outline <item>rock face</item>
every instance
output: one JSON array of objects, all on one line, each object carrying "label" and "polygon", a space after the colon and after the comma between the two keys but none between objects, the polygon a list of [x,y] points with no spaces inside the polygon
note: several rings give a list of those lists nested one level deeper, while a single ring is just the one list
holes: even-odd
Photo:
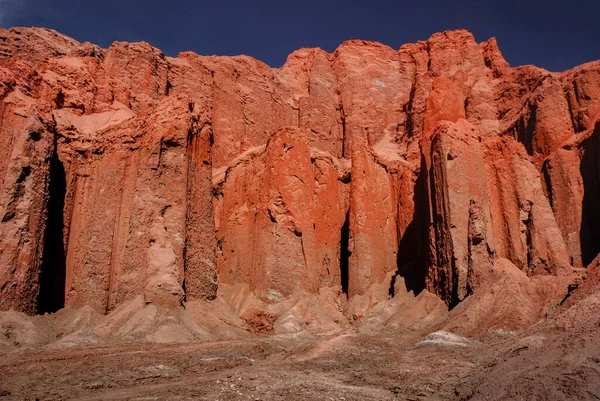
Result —
[{"label": "rock face", "polygon": [[149,44],[116,42],[107,49],[74,40],[47,29],[19,28],[0,32],[0,310],[15,309],[33,314],[89,305],[103,313],[141,294],[147,303],[175,305],[194,299],[213,299],[227,290],[242,286],[265,302],[279,302],[298,292],[317,294],[325,288],[335,290],[341,302],[369,294],[373,302],[385,299],[403,286],[418,293],[426,288],[453,307],[474,292],[483,291],[497,260],[507,259],[529,276],[565,274],[592,262],[600,250],[600,61],[559,74],[531,66],[510,68],[493,39],[479,44],[467,31],[448,31],[396,50],[374,42],[348,41],[331,54],[318,49],[301,49],[290,55],[285,65],[277,70],[247,56],[219,57],[183,53],[171,59]]}]

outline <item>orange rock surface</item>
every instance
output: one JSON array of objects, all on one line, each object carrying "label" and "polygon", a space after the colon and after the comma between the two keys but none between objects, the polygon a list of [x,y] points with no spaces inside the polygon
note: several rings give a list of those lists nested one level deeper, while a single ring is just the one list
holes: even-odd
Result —
[{"label": "orange rock surface", "polygon": [[212,299],[241,286],[266,303],[282,302],[296,292],[317,294],[328,288],[342,304],[370,296],[369,306],[404,287],[417,293],[427,289],[453,307],[477,291],[483,291],[499,260],[508,260],[529,276],[565,274],[591,263],[600,251],[600,61],[557,74],[533,66],[509,67],[493,39],[480,43],[466,30],[437,33],[428,40],[394,49],[375,42],[347,41],[331,54],[318,49],[301,49],[291,54],[283,67],[276,69],[247,56],[221,57],[183,53],[172,59],[148,44],[116,42],[107,49],[74,40],[45,28],[0,28],[0,310],[14,309],[32,314],[88,305],[104,314],[140,294],[148,304],[177,305],[195,299]]}]

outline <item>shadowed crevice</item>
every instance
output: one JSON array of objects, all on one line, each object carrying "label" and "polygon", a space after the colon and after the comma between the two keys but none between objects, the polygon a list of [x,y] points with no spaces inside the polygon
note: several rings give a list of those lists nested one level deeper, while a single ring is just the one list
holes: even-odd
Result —
[{"label": "shadowed crevice", "polygon": [[340,252],[340,273],[342,290],[344,294],[348,294],[348,288],[349,260],[351,252],[349,250],[350,225],[349,212],[347,212],[345,221],[341,229]]},{"label": "shadowed crevice", "polygon": [[66,191],[66,175],[63,165],[56,154],[51,161],[50,170],[49,197],[47,208],[46,228],[40,273],[40,287],[38,299],[38,313],[42,314],[55,312],[64,307],[65,301],[66,257],[63,238],[64,210]]},{"label": "shadowed crevice", "polygon": [[582,214],[580,234],[582,261],[584,267],[588,266],[600,252],[600,156],[600,125],[597,125],[596,131],[583,145],[584,150],[581,162],[580,170],[583,182],[584,191],[584,195],[582,203]]},{"label": "shadowed crevice", "polygon": [[517,136],[516,139],[524,145],[526,150],[529,155],[533,155],[534,153],[533,145],[534,139],[535,129],[537,117],[537,106],[538,105],[534,104],[530,106],[528,118],[525,114],[517,123],[516,128],[516,132]]},{"label": "shadowed crevice", "polygon": [[[397,275],[404,279],[405,286],[407,291],[412,291],[416,296],[426,288],[426,280],[429,268],[428,261],[428,246],[429,242],[428,233],[428,223],[429,209],[427,179],[427,169],[424,159],[421,164],[421,171],[415,183],[414,192],[414,211],[412,221],[407,227],[400,239],[397,257]],[[397,276],[396,276],[390,288],[390,295],[394,296],[394,287]]]}]

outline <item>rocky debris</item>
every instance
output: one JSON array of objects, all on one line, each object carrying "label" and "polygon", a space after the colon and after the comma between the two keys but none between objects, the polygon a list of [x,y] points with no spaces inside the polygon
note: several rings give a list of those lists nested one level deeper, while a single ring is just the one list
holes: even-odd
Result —
[{"label": "rocky debris", "polygon": [[[426,290],[453,308],[496,287],[506,262],[537,284],[541,276],[557,284],[599,254],[597,124],[600,111],[600,61],[555,74],[532,66],[511,68],[503,58],[494,38],[479,44],[467,30],[447,31],[396,50],[375,42],[347,41],[331,55],[319,49],[301,49],[291,54],[283,67],[275,69],[249,57],[201,56],[188,52],[171,59],[149,44],[116,42],[107,49],[79,43],[53,31],[35,28],[0,30],[0,309],[37,313],[87,305],[104,314],[140,296],[145,303],[167,308],[199,300],[227,299],[240,316],[279,316],[257,325],[299,331],[311,317],[309,311],[325,311],[327,328],[343,312],[361,322],[375,304],[409,290],[416,296]],[[534,296],[536,284],[524,284],[522,295],[547,304]],[[548,297],[560,300],[568,289],[555,285]],[[526,322],[546,312],[539,304]],[[277,309],[283,303],[293,311]]]},{"label": "rocky debris", "polygon": [[598,290],[598,274],[596,266],[591,266],[592,270],[588,278],[590,285],[585,285],[573,292],[574,296],[567,298],[567,304],[562,307],[562,313],[556,313],[524,330],[517,336],[502,341],[489,357],[489,362],[482,364],[481,369],[457,386],[456,393],[458,400],[502,400],[521,397],[530,398],[541,397],[545,399],[567,400],[572,398],[590,400],[597,399],[600,392],[599,369],[598,365],[600,344],[599,329],[600,317],[598,310],[600,303],[600,294]]},{"label": "rocky debris", "polygon": [[459,335],[452,333],[444,331],[438,331],[429,334],[422,340],[415,345],[420,346],[438,346],[445,347],[443,346],[454,347],[466,347],[474,345],[474,341],[464,336]]}]

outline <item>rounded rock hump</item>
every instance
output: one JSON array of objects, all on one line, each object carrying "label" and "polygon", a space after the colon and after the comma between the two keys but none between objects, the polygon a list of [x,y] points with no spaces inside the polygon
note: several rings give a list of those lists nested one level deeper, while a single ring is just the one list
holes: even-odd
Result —
[{"label": "rounded rock hump", "polygon": [[17,57],[36,64],[48,58],[69,55],[74,49],[78,48],[81,44],[75,40],[54,30],[45,28],[25,27],[18,27],[7,29],[0,27],[0,59],[5,58]]}]

